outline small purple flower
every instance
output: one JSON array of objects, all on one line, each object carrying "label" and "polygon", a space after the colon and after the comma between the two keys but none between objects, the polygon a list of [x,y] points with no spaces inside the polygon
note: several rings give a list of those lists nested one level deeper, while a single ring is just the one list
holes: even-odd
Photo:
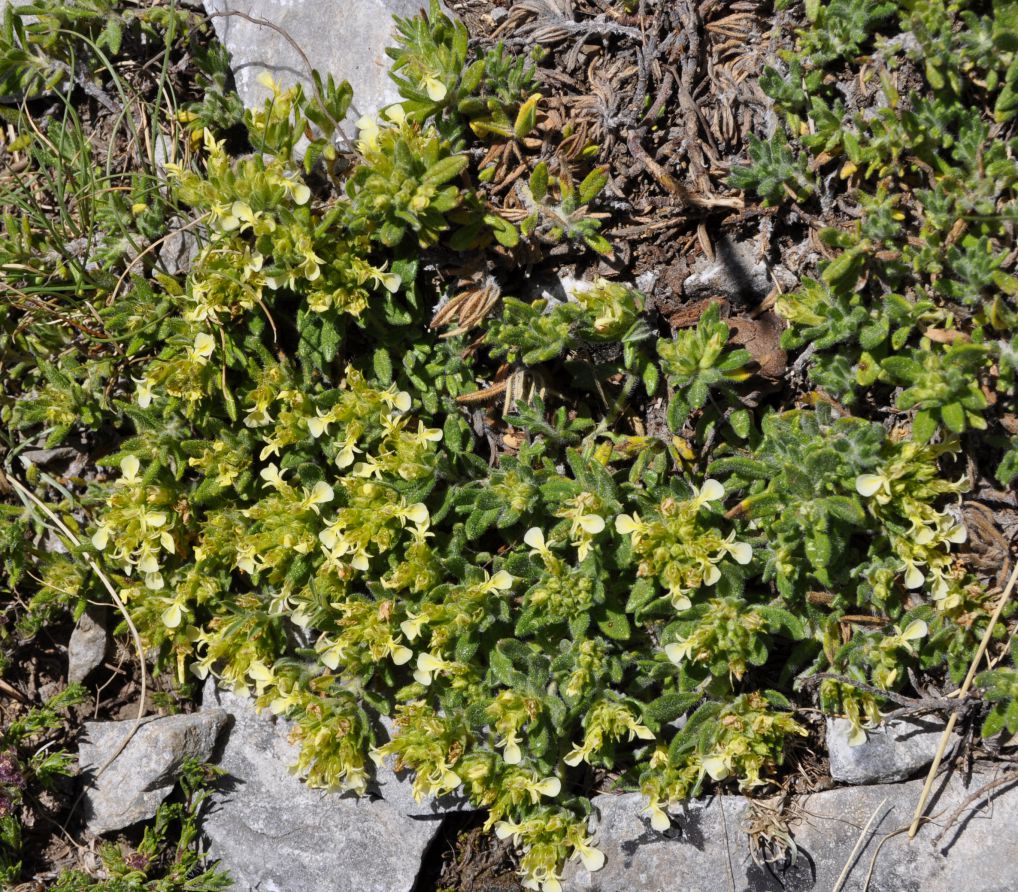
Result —
[{"label": "small purple flower", "polygon": [[13,812],[13,804],[10,798],[0,793],[0,819],[9,815]]},{"label": "small purple flower", "polygon": [[0,784],[12,786],[18,789],[23,789],[25,785],[24,778],[20,770],[20,766],[14,752],[9,752],[0,753]]},{"label": "small purple flower", "polygon": [[133,870],[144,871],[149,867],[149,858],[145,855],[139,852],[133,852],[125,857],[125,861],[126,865]]}]

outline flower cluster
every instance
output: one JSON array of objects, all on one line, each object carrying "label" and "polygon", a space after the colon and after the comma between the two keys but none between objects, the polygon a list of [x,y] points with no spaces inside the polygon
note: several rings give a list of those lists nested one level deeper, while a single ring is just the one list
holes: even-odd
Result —
[{"label": "flower cluster", "polygon": [[878,516],[908,519],[908,529],[892,529],[890,537],[892,548],[899,559],[905,589],[916,590],[928,585],[933,599],[943,609],[957,608],[962,599],[959,584],[959,575],[953,572],[954,564],[950,552],[951,546],[967,542],[967,532],[964,526],[950,510],[937,510],[930,504],[930,497],[958,493],[967,488],[964,479],[953,484],[930,476],[929,470],[916,462],[929,449],[913,443],[905,445],[892,461],[875,472],[860,474],[855,478],[855,490],[868,501],[872,513]]},{"label": "flower cluster", "polygon": [[[152,590],[161,590],[165,583],[161,570],[163,557],[176,554],[176,545],[173,533],[176,523],[176,515],[172,508],[173,494],[170,488],[153,483],[148,485],[140,475],[141,465],[137,456],[127,455],[120,461],[121,474],[110,496],[109,507],[91,538],[92,545],[102,552],[113,542],[109,557],[129,576],[136,572],[142,575],[146,587]],[[170,616],[177,621],[169,624],[179,624],[179,614],[175,612]]]},{"label": "flower cluster", "polygon": [[736,540],[734,531],[723,537],[702,511],[724,498],[724,487],[717,480],[707,479],[699,489],[695,487],[691,498],[681,501],[671,497],[665,498],[645,520],[635,513],[619,515],[615,521],[615,529],[621,534],[629,536],[634,553],[639,560],[637,575],[656,579],[667,592],[673,606],[678,611],[688,610],[692,605],[691,595],[703,588],[714,586],[721,577],[720,565],[726,558],[744,566],[752,560],[752,549],[748,543]]}]

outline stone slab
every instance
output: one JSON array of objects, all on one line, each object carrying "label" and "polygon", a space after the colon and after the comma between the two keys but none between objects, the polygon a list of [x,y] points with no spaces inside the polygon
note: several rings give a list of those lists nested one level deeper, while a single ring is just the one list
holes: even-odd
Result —
[{"label": "stone slab", "polygon": [[158,807],[175,786],[183,761],[190,757],[206,761],[211,756],[217,736],[227,719],[225,711],[213,709],[199,713],[144,719],[124,748],[110,764],[106,764],[135,726],[135,720],[108,722],[85,722],[84,736],[79,745],[79,762],[83,787],[83,814],[87,829],[94,834],[107,833],[153,817]]},{"label": "stone slab", "polygon": [[[944,729],[943,720],[921,719],[907,719],[886,721],[876,728],[867,730],[865,742],[854,746],[849,743],[853,725],[846,719],[828,717],[826,734],[831,776],[837,783],[866,784],[895,782],[915,777],[931,764]],[[946,754],[952,753],[960,738],[954,734]]]},{"label": "stone slab", "polygon": [[[759,866],[753,861],[743,825],[748,815],[746,799],[734,795],[690,803],[673,815],[673,829],[662,835],[652,830],[642,810],[646,801],[638,794],[598,796],[593,801],[601,816],[592,820],[595,837],[606,856],[605,868],[593,874],[570,864],[563,879],[563,892],[720,892],[734,888],[738,892],[829,892],[849,865],[841,892],[1013,892],[1018,886],[1018,777],[966,808],[941,839],[942,824],[926,823],[911,843],[903,829],[909,826],[924,781],[841,788],[795,799],[790,830],[799,852],[795,862]],[[968,784],[956,776],[938,779],[926,814],[944,819],[972,793],[1001,774],[988,770],[977,773]],[[850,855],[872,815],[877,816],[856,858]]]},{"label": "stone slab", "polygon": [[226,710],[232,720],[217,760],[226,773],[225,788],[212,795],[203,823],[208,855],[229,872],[234,880],[234,892],[411,892],[419,873],[422,856],[440,829],[441,818],[414,819],[383,800],[337,794],[309,788],[288,769],[297,758],[297,750],[288,740],[288,723],[255,713],[249,698],[218,690],[211,684],[205,689],[205,704]]},{"label": "stone slab", "polygon": [[[325,75],[331,72],[337,82],[347,79],[353,88],[355,113],[374,115],[382,108],[399,100],[398,91],[388,76],[390,61],[384,50],[392,44],[393,15],[404,17],[415,15],[426,3],[421,0],[204,0],[205,9],[212,17],[216,33],[230,52],[237,89],[244,104],[250,108],[260,108],[270,93],[256,78],[267,70],[279,84],[285,87],[298,82],[310,85],[309,65]],[[253,22],[250,18],[270,22],[273,27]],[[294,44],[304,52],[305,60]]]}]

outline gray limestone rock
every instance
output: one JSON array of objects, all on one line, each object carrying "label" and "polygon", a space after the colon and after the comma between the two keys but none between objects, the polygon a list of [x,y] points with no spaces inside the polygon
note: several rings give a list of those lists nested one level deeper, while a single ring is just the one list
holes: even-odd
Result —
[{"label": "gray limestone rock", "polygon": [[724,235],[715,245],[715,260],[703,256],[697,260],[690,275],[683,282],[683,293],[688,300],[696,300],[722,296],[732,302],[754,304],[759,302],[773,289],[768,264],[757,257],[757,245],[755,240],[735,241]]},{"label": "gray limestone rock", "polygon": [[71,636],[68,646],[68,683],[74,684],[83,682],[93,670],[99,667],[102,663],[109,645],[108,620],[108,612],[105,608],[89,606],[77,622]]},{"label": "gray limestone rock", "polygon": [[[886,721],[875,729],[866,731],[866,741],[856,746],[849,745],[852,724],[847,719],[827,718],[827,745],[829,754],[831,776],[835,781],[852,784],[864,784],[899,781],[911,778],[931,764],[944,728],[944,722],[924,719],[907,719]],[[948,752],[952,752],[957,740],[956,734]]]},{"label": "gray limestone rock", "polygon": [[[260,107],[270,92],[257,81],[258,75],[267,70],[280,85],[289,86],[297,82],[310,83],[308,64],[325,75],[331,72],[337,81],[348,80],[354,91],[353,104],[359,114],[375,114],[382,108],[399,100],[395,86],[388,76],[390,60],[384,50],[392,44],[393,15],[404,17],[415,15],[427,3],[422,0],[271,0],[204,0],[204,4],[213,21],[217,34],[230,52],[238,93],[247,107]],[[266,21],[275,27],[254,23],[250,19]],[[293,43],[301,48],[307,59],[302,58]]]},{"label": "gray limestone rock", "polygon": [[296,762],[297,750],[288,740],[288,723],[257,714],[249,698],[218,690],[211,681],[205,688],[204,705],[217,705],[228,712],[233,720],[218,762],[227,772],[225,789],[213,795],[202,828],[208,839],[208,855],[232,874],[238,892],[410,892],[416,880],[423,854],[441,827],[441,818],[413,819],[385,801],[341,795],[307,787],[287,768]]},{"label": "gray limestone rock", "polygon": [[79,746],[79,763],[84,786],[83,813],[88,831],[100,835],[153,817],[159,805],[174,788],[183,761],[190,757],[206,760],[211,756],[217,735],[228,717],[223,710],[210,710],[199,713],[144,719],[125,747],[108,766],[103,768],[135,725],[134,720],[111,722],[85,722],[85,735]]},{"label": "gray limestone rock", "polygon": [[[689,804],[673,814],[673,829],[665,835],[653,831],[642,811],[645,801],[639,794],[597,796],[592,802],[600,812],[600,821],[592,820],[598,845],[607,854],[605,868],[592,874],[571,863],[564,876],[563,892],[716,892],[734,887],[739,892],[829,892],[848,865],[842,892],[959,892],[964,889],[997,892],[1018,888],[1018,865],[1013,854],[1018,846],[1018,778],[965,806],[941,838],[942,823],[969,795],[997,777],[993,772],[977,773],[967,785],[955,777],[937,780],[927,813],[939,815],[941,820],[925,824],[912,842],[902,830],[909,825],[922,787],[922,779],[902,784],[843,788],[801,797],[792,803],[790,830],[798,850],[794,863],[787,857],[767,866],[754,863],[744,823],[749,815],[746,798],[726,796]],[[865,841],[853,859],[852,852],[861,835]],[[874,821],[866,835],[861,832],[872,817]]]},{"label": "gray limestone rock", "polygon": [[168,275],[174,276],[188,273],[199,250],[198,240],[194,233],[181,229],[176,229],[168,233],[158,251],[158,257]]}]

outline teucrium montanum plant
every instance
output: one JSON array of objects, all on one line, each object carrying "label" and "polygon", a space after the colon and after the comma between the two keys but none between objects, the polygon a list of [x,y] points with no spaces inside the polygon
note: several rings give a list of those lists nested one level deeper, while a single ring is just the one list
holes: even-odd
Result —
[{"label": "teucrium montanum plant", "polygon": [[[519,232],[485,205],[465,140],[517,138],[494,127],[464,128],[477,90],[536,115],[512,85],[526,78],[499,55],[470,63],[462,31],[434,6],[428,23],[403,23],[395,59],[406,102],[359,124],[359,156],[336,189],[307,174],[315,159],[335,156],[322,133],[350,102],[344,85],[273,91],[270,108],[246,117],[256,154],[234,159],[212,131],[199,133],[200,164],[170,168],[173,195],[204,218],[203,244],[186,280],[161,277],[167,316],[132,348],[131,397],[120,405],[136,430],[106,462],[112,479],[96,485],[97,517],[89,534],[145,639],[183,682],[212,676],[292,721],[301,772],[312,785],[364,793],[378,759],[411,770],[419,799],[458,791],[489,812],[488,827],[518,843],[524,886],[554,892],[568,858],[596,871],[605,860],[587,834],[591,770],[608,771],[645,795],[652,827],[667,828],[669,808],[711,783],[733,782],[748,792],[767,783],[786,759],[786,743],[806,733],[792,706],[803,677],[826,669],[888,691],[903,685],[909,668],[947,663],[957,675],[985,617],[981,597],[951,548],[965,537],[951,504],[964,485],[945,480],[938,462],[956,443],[925,444],[822,408],[746,419],[747,444],[696,473],[677,446],[614,425],[627,399],[671,390],[673,432],[713,400],[730,400],[751,371],[715,307],[692,330],[659,339],[646,321],[642,294],[606,281],[558,306],[506,298],[484,334],[485,355],[428,331],[435,296],[420,266],[422,251],[551,237],[536,224]],[[550,389],[508,408],[520,441],[492,467],[455,396],[477,389],[492,355],[533,381],[585,364],[591,380],[572,415]],[[824,683],[823,707],[851,717],[860,735],[879,716],[880,698],[846,684]],[[887,620],[845,639],[842,618],[863,610]],[[317,132],[308,169],[293,155],[297,124]],[[570,235],[600,254],[607,246],[591,218]],[[603,174],[591,172],[583,202],[595,199]],[[391,739],[381,736],[379,712],[395,720]],[[421,49],[430,41],[445,47],[432,58]]]}]

